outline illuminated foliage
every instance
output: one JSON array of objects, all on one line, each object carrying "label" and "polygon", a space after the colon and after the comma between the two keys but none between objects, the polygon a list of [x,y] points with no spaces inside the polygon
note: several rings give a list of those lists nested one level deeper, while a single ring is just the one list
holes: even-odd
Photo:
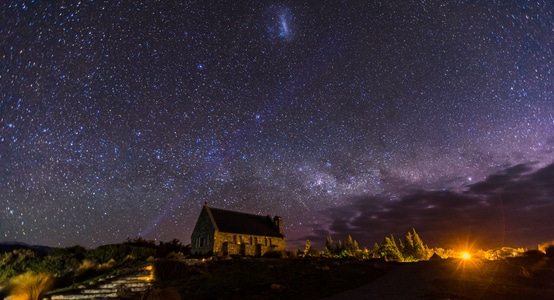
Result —
[{"label": "illuminated foliage", "polygon": [[351,235],[348,235],[346,242],[342,242],[340,239],[334,246],[333,241],[331,237],[327,237],[325,244],[325,249],[324,247],[323,255],[327,257],[344,258],[349,258],[354,257],[362,259],[364,255],[363,251],[359,247],[359,245],[357,241],[353,239]]},{"label": "illuminated foliage", "polygon": [[429,257],[429,252],[428,247],[424,244],[422,240],[419,236],[414,228],[412,228],[412,232],[408,232],[404,240],[405,241],[400,240],[400,250],[402,254],[404,261],[414,261],[427,260]]},{"label": "illuminated foliage", "polygon": [[89,274],[91,274],[96,270],[97,264],[96,262],[91,260],[90,260],[87,259],[83,260],[75,272],[76,277],[77,276],[81,276]]},{"label": "illuminated foliage", "polygon": [[380,257],[384,258],[388,261],[403,261],[403,257],[396,243],[393,234],[392,236],[392,233],[390,237],[385,237],[384,241],[383,242],[380,246],[378,250],[379,254]]},{"label": "illuminated foliage", "polygon": [[319,253],[311,244],[310,240],[306,240],[305,248],[303,252],[303,256],[306,257],[318,256],[319,254]]},{"label": "illuminated foliage", "polygon": [[52,288],[54,282],[53,277],[50,273],[42,273],[26,272],[10,279],[9,284],[10,297],[13,299],[37,300],[42,298],[44,294]]},{"label": "illuminated foliage", "polygon": [[20,274],[32,269],[40,263],[40,258],[36,253],[31,250],[23,249],[15,250],[5,253],[0,256],[0,280],[4,281],[19,274]]}]

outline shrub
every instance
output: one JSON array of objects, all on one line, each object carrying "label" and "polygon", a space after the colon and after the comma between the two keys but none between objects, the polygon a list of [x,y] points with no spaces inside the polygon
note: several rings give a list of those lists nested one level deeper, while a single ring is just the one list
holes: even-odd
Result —
[{"label": "shrub", "polygon": [[113,258],[108,261],[108,262],[100,264],[96,266],[96,269],[101,271],[110,269],[114,267],[117,264],[115,260]]},{"label": "shrub", "polygon": [[9,284],[8,283],[11,299],[22,299],[35,300],[42,299],[45,293],[49,291],[52,287],[54,282],[53,276],[49,273],[42,273],[26,272],[10,279]]},{"label": "shrub", "polygon": [[161,281],[172,280],[186,277],[190,271],[188,267],[185,262],[174,260],[159,260],[154,262],[153,266],[154,270],[154,278]]},{"label": "shrub", "polygon": [[0,255],[0,281],[8,280],[8,279],[32,269],[40,260],[36,253],[30,250],[18,249],[11,252],[4,253]]},{"label": "shrub", "polygon": [[96,262],[91,260],[86,259],[82,261],[82,262],[79,266],[75,272],[76,277],[77,276],[81,276],[88,275],[92,273],[96,270],[97,264]]},{"label": "shrub", "polygon": [[185,259],[185,257],[183,253],[179,252],[172,252],[168,254],[166,258],[171,259],[175,259],[180,260]]}]

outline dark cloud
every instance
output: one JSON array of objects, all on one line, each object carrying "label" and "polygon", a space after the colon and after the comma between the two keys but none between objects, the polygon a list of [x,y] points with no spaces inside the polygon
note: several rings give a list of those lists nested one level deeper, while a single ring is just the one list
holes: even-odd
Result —
[{"label": "dark cloud", "polygon": [[528,165],[524,164],[520,164],[515,166],[507,168],[506,170],[490,176],[485,180],[481,182],[471,185],[469,190],[474,193],[479,194],[493,194],[512,185],[518,181],[525,173],[532,171],[532,168]]},{"label": "dark cloud", "polygon": [[554,225],[551,220],[554,215],[554,163],[537,169],[533,164],[524,164],[508,167],[488,177],[481,182],[468,186],[466,190],[461,192],[449,190],[433,191],[421,190],[412,192],[394,200],[382,197],[362,197],[352,200],[351,204],[322,212],[330,220],[330,226],[325,230],[319,228],[311,238],[320,241],[329,235],[336,239],[344,239],[349,233],[364,246],[370,247],[392,233],[400,238],[413,226],[430,246],[443,247],[464,247],[468,245],[481,248],[491,248],[506,245],[532,247],[543,241],[553,239]]}]

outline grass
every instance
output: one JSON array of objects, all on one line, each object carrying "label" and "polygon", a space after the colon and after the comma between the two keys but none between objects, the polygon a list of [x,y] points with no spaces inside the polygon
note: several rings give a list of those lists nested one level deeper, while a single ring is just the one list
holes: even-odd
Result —
[{"label": "grass", "polygon": [[10,299],[25,300],[36,300],[40,299],[44,294],[52,288],[54,281],[53,276],[48,273],[41,273],[27,272],[11,278],[9,282]]}]

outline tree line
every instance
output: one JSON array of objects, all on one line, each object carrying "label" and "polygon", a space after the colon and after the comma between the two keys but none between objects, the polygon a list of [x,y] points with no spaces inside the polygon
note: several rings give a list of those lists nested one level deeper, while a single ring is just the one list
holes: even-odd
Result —
[{"label": "tree line", "polygon": [[365,248],[361,249],[357,241],[353,239],[349,234],[346,241],[339,240],[335,243],[329,235],[326,239],[323,251],[316,250],[312,245],[311,241],[307,240],[305,248],[301,254],[305,257],[313,257],[317,256],[333,258],[355,258],[359,259],[382,258],[388,261],[411,262],[426,260],[434,253],[422,240],[414,228],[402,239],[396,240],[392,234],[390,237],[385,237],[381,244],[375,243],[372,250]]}]

